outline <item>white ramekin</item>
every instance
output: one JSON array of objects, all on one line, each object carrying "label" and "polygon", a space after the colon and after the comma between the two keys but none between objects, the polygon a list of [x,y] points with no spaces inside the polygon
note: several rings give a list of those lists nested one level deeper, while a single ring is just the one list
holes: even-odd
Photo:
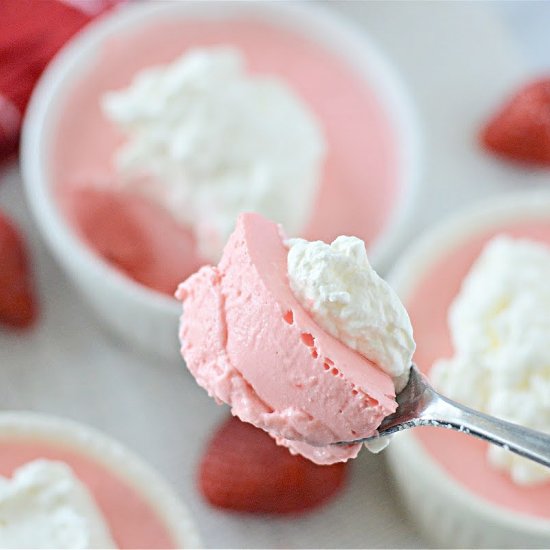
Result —
[{"label": "white ramekin", "polygon": [[362,31],[336,14],[318,5],[281,2],[149,2],[129,5],[90,25],[66,46],[56,57],[45,72],[33,94],[24,122],[21,153],[22,172],[29,203],[43,235],[57,259],[100,318],[132,346],[149,351],[168,359],[178,358],[177,326],[180,307],[175,300],[132,281],[103,260],[80,240],[64,219],[53,199],[47,162],[50,130],[60,109],[60,92],[93,57],[101,42],[123,30],[150,24],[157,19],[196,17],[221,19],[238,15],[266,20],[270,23],[297,31],[330,48],[363,74],[387,108],[400,140],[399,149],[402,160],[402,192],[387,228],[372,245],[370,255],[374,265],[383,266],[387,264],[409,218],[419,171],[419,133],[415,114],[405,88],[388,61]]},{"label": "white ramekin", "polygon": [[200,539],[190,515],[186,508],[174,492],[160,476],[141,459],[128,450],[119,443],[94,429],[66,419],[32,412],[13,411],[0,413],[0,441],[21,442],[25,441],[45,443],[71,450],[96,462],[132,487],[149,505],[163,523],[178,548],[200,548]]},{"label": "white ramekin", "polygon": [[[519,514],[507,509],[496,506],[479,497],[453,479],[423,447],[413,431],[407,431],[396,435],[386,451],[392,471],[411,516],[417,521],[425,536],[439,547],[470,548],[505,548],[550,547],[550,521]],[[436,261],[459,245],[481,233],[506,224],[530,220],[550,220],[550,191],[532,191],[510,194],[479,204],[456,215],[430,230],[402,256],[388,279],[406,305],[409,298],[419,282]]]}]

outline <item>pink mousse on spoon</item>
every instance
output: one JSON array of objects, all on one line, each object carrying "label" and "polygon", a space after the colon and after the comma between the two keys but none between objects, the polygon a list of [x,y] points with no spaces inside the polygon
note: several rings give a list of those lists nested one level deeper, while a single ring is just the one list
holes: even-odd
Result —
[{"label": "pink mousse on spoon", "polygon": [[376,364],[347,345],[320,326],[297,298],[290,287],[287,266],[288,249],[280,227],[256,214],[242,214],[228,242],[218,266],[205,266],[180,285],[176,295],[184,304],[180,333],[183,355],[194,377],[217,401],[229,404],[237,417],[267,431],[281,444],[317,463],[328,464],[356,457],[362,445],[335,446],[336,442],[354,440],[372,435],[385,417],[396,411],[394,380]]}]

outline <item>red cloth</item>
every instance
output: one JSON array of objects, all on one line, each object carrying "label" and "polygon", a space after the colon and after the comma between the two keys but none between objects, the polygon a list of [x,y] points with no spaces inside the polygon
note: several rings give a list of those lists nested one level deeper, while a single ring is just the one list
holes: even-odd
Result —
[{"label": "red cloth", "polygon": [[34,85],[49,61],[67,40],[89,21],[117,3],[117,0],[0,0],[0,162],[16,151],[22,118]]}]

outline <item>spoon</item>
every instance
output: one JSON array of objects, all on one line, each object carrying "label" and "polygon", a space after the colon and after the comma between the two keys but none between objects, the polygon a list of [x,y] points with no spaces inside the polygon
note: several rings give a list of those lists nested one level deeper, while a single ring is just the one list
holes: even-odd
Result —
[{"label": "spoon", "polygon": [[410,372],[410,376],[407,386],[395,397],[398,404],[396,412],[385,418],[374,435],[367,438],[344,443],[370,442],[406,429],[424,426],[433,426],[451,429],[477,437],[550,468],[550,435],[495,418],[464,406],[437,393],[413,363]]}]

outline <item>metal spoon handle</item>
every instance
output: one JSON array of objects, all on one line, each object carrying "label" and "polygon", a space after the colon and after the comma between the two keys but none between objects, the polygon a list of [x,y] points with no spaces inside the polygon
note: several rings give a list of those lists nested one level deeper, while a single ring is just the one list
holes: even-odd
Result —
[{"label": "metal spoon handle", "polygon": [[494,444],[498,445],[517,454],[537,462],[542,465],[550,468],[550,435],[533,430],[483,414],[446,398],[434,392],[435,396],[425,412],[425,417],[430,419],[434,424],[468,433]]}]

